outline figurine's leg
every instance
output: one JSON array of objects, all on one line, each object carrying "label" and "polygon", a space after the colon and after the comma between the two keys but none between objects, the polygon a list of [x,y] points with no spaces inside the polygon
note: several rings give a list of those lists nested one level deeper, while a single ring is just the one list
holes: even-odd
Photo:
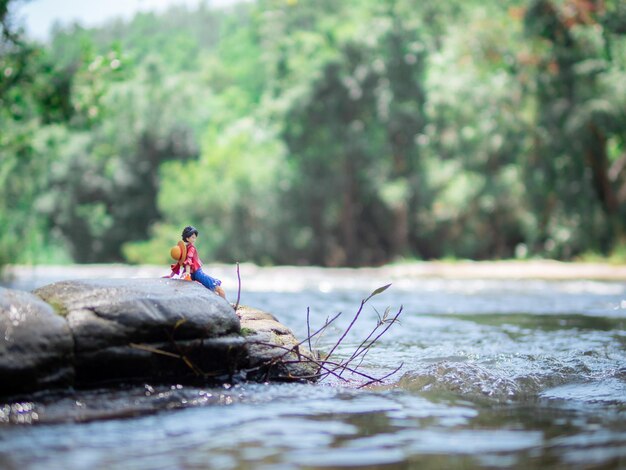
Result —
[{"label": "figurine's leg", "polygon": [[199,268],[193,275],[193,279],[199,282],[208,289],[212,291],[225,298],[225,294],[222,288],[220,287],[221,281],[210,276],[205,273]]}]

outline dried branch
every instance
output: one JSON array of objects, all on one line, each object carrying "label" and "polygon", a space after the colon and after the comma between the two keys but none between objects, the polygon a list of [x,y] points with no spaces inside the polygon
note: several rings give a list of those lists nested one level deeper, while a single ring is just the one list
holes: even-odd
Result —
[{"label": "dried branch", "polygon": [[[369,348],[374,343],[372,343],[366,348],[363,347],[370,339],[378,329],[385,321],[387,315],[390,310],[388,307],[382,317],[380,315],[376,309],[375,310],[378,316],[378,322],[376,326],[372,329],[368,335],[359,345],[355,350],[351,357],[345,362],[348,363],[357,358],[361,353],[362,348],[369,350]],[[367,351],[365,351],[361,360],[360,364],[367,353]]]},{"label": "dried branch", "polygon": [[352,320],[350,324],[339,339],[332,348],[330,352],[328,353],[327,357],[331,357],[334,352],[341,343],[356,322],[361,313],[366,301],[362,300],[359,308]]},{"label": "dried branch", "polygon": [[241,287],[241,279],[240,275],[239,262],[237,262],[236,265],[236,269],[238,281],[238,287],[237,300],[234,308],[235,312],[236,312],[239,306],[240,301]]},{"label": "dried branch", "polygon": [[[368,380],[363,386],[379,382],[396,373],[403,366],[401,365],[391,373],[379,378],[368,375],[358,370],[364,358],[377,341],[384,335],[393,324],[397,323],[404,307],[400,308],[394,316],[389,318],[391,309],[387,308],[382,316],[376,311],[378,315],[378,322],[372,330],[353,352],[348,359],[339,362],[332,360],[332,356],[344,340],[361,315],[365,305],[373,297],[385,291],[390,284],[374,290],[367,298],[362,300],[358,309],[347,328],[336,342],[324,359],[317,359],[301,354],[300,347],[305,343],[309,344],[309,349],[312,353],[311,340],[314,336],[320,337],[331,323],[336,320],[341,313],[337,314],[331,320],[327,319],[323,326],[311,334],[310,317],[310,309],[307,308],[307,338],[291,347],[262,342],[254,342],[250,343],[284,350],[285,352],[273,358],[260,366],[266,370],[266,379],[270,375],[272,368],[280,365],[309,363],[314,365],[317,369],[315,373],[307,376],[299,376],[298,379],[307,379],[322,380],[328,376],[332,376],[345,382],[348,380],[342,376],[345,371]],[[279,376],[276,378],[294,379],[288,372],[288,376]],[[361,361],[356,367],[351,364],[360,357]],[[288,359],[289,354],[295,355],[298,359]]]},{"label": "dried branch", "polygon": [[[380,294],[389,288],[392,284],[388,284],[374,290],[368,297],[362,300],[359,307],[347,329],[346,329],[342,335],[331,349],[327,356],[327,359],[330,358],[343,341],[358,319],[362,312],[364,307],[369,300],[375,296]],[[374,331],[380,326],[380,322],[376,327]],[[367,337],[369,338],[373,333],[373,332]],[[374,344],[371,342],[370,347]],[[400,311],[396,317],[399,315],[402,309]]]},{"label": "dried branch", "polygon": [[311,335],[310,335],[306,338],[298,343],[294,346],[288,351],[279,358],[286,356],[290,351],[291,353],[291,349],[297,349],[306,342],[317,335],[325,331],[325,329],[337,319],[341,314],[341,312],[337,313],[332,319],[328,320],[328,317],[324,325]]},{"label": "dried branch", "polygon": [[313,350],[312,348],[310,338],[311,340],[311,336],[310,329],[311,331],[310,322],[310,307],[307,307],[307,338],[309,350],[311,351]]},{"label": "dried branch", "polygon": [[[297,360],[284,360],[285,356],[291,353],[296,353],[294,350],[296,346],[289,347],[261,341],[253,341],[249,344],[255,344],[284,350],[287,351],[283,354],[274,358],[266,363],[261,365],[254,369],[255,370],[262,368],[270,368],[278,364],[289,364],[312,363],[328,371],[329,374],[336,375],[333,371],[327,369],[325,360],[321,360],[319,361],[311,357],[299,355]],[[308,376],[298,377],[304,379],[310,379],[318,377],[318,374]],[[337,376],[340,380],[347,381],[347,379]]]},{"label": "dried branch", "polygon": [[[386,376],[380,379],[371,376],[355,369],[350,368],[345,365],[325,359],[323,360],[317,360],[310,357],[302,356],[300,355],[297,360],[282,360],[282,358],[286,356],[284,354],[273,359],[267,363],[255,368],[255,370],[261,367],[271,367],[278,364],[293,364],[312,363],[319,366],[322,369],[326,370],[326,375],[332,375],[341,380],[347,383],[347,379],[337,374],[335,370],[340,367],[344,367],[350,372],[369,380],[368,384],[376,382],[381,382]],[[294,348],[261,341],[255,341],[250,343],[279,349],[285,350],[286,354],[295,353]],[[308,376],[299,376],[298,379],[311,379],[318,378],[319,374],[315,374]],[[336,369],[329,369],[331,365]],[[394,371],[391,375],[399,370],[399,368]]]}]

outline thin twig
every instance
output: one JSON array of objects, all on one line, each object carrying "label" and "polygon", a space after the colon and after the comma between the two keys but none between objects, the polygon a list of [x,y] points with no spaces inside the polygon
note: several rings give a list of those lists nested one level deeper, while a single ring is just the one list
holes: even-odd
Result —
[{"label": "thin twig", "polygon": [[[325,361],[319,361],[306,355],[303,360],[302,358],[295,360],[283,360],[284,356],[290,353],[295,353],[293,346],[289,348],[285,346],[269,343],[258,341],[250,343],[280,349],[286,350],[285,354],[276,357],[259,367],[253,370],[257,370],[263,367],[268,367],[268,374],[270,368],[277,364],[295,364],[312,363],[323,369],[327,370],[327,373],[335,376],[343,381],[347,381],[347,379],[340,377],[333,371],[328,369],[325,365]],[[313,378],[318,376],[316,375],[312,375],[308,376],[304,376],[301,378]]]},{"label": "thin twig", "polygon": [[[357,358],[362,354],[366,354],[369,350],[377,341],[394,323],[398,322],[398,318],[404,309],[402,305],[396,314],[390,321],[386,321],[384,316],[382,322],[377,325],[372,331],[368,337],[361,344],[355,351],[350,358],[346,361],[346,365],[350,363]],[[370,343],[365,346],[363,346],[369,337],[381,326],[387,322],[387,325]],[[342,372],[338,373],[341,375]]]},{"label": "thin twig", "polygon": [[[380,315],[379,317],[379,321],[377,324],[371,331],[368,335],[359,345],[355,350],[352,355],[345,363],[348,364],[355,358],[361,349],[374,334],[382,324],[384,322],[380,319]],[[340,374],[340,376],[343,371],[338,374]]]},{"label": "thin twig", "polygon": [[310,309],[311,308],[307,307],[307,339],[310,352],[311,351],[313,351],[313,349],[311,345],[310,323]]},{"label": "thin twig", "polygon": [[353,318],[350,324],[339,339],[332,348],[330,352],[328,353],[327,358],[330,358],[339,345],[341,344],[348,333],[354,325],[359,317],[366,303],[373,297],[383,292],[389,288],[392,284],[388,284],[374,290],[368,297],[362,300],[359,308]]},{"label": "thin twig", "polygon": [[161,350],[147,345],[132,343],[128,344],[132,348],[142,350],[156,354],[162,355],[179,359],[183,359],[180,355]]},{"label": "thin twig", "polygon": [[[373,382],[382,381],[378,379],[355,369],[350,368],[346,365],[331,361],[325,360],[321,360],[319,361],[309,357],[305,357],[304,359],[290,360],[281,360],[284,356],[290,353],[295,353],[296,346],[290,347],[259,341],[255,341],[250,343],[285,350],[288,352],[280,356],[274,358],[263,366],[270,368],[278,363],[283,364],[293,364],[312,363],[316,365],[321,369],[326,371],[322,376],[332,375],[344,382],[348,380],[339,375],[335,372],[338,368],[343,367],[350,372],[370,380],[369,383]],[[299,377],[300,378],[315,378],[319,377],[319,374]],[[330,370],[329,366],[333,366],[335,369]]]},{"label": "thin twig", "polygon": [[372,384],[373,383],[377,382],[381,382],[385,379],[389,377],[399,371],[403,366],[403,361],[398,367],[391,372],[380,378],[361,385],[360,384],[359,388],[362,388]]},{"label": "thin twig", "polygon": [[[332,361],[323,360],[321,363],[327,371],[323,376],[332,375],[344,381],[348,380],[340,376],[334,371],[342,365],[338,363]],[[374,382],[379,381],[379,379],[357,370],[358,369],[347,368],[347,370],[353,374],[363,377],[370,380]],[[333,366],[335,367],[332,371],[326,366]],[[290,361],[296,363],[303,361]],[[317,361],[311,361],[309,362],[317,363]],[[317,374],[312,377],[319,377]]]},{"label": "thin twig", "polygon": [[350,324],[339,339],[332,348],[330,352],[328,353],[327,358],[331,357],[334,352],[341,343],[357,320],[365,304],[365,300],[362,300],[359,308]]},{"label": "thin twig", "polygon": [[168,330],[165,331],[168,336],[174,348],[179,352],[180,356],[183,361],[196,375],[201,376],[205,376],[205,373],[186,356],[186,351],[182,351],[181,347],[175,340],[173,336]]},{"label": "thin twig", "polygon": [[[323,329],[321,333],[317,338],[315,342],[314,348],[317,348],[318,344],[326,330],[326,326],[327,326],[330,324],[329,319],[329,317],[326,318],[326,322],[324,325]],[[343,312],[339,312],[335,317],[335,318],[339,317],[342,313]]]},{"label": "thin twig", "polygon": [[240,275],[239,262],[237,262],[236,265],[236,269],[238,280],[238,287],[237,300],[234,309],[236,313],[237,310],[240,302],[241,284],[241,279]]},{"label": "thin twig", "polygon": [[[311,338],[322,332],[333,322],[341,315],[341,311],[332,318],[332,319],[329,320],[327,319],[326,323],[319,329],[307,338],[306,338],[295,345],[294,348],[300,347],[302,345]],[[284,357],[287,353],[286,353],[280,358]]]},{"label": "thin twig", "polygon": [[[398,322],[398,318],[403,311],[403,307],[402,305],[392,320],[388,322],[386,328],[375,337],[365,349],[369,350],[373,344],[377,342],[380,337],[394,324]],[[355,356],[355,358],[359,356],[362,353],[360,353]]]},{"label": "thin twig", "polygon": [[132,348],[146,351],[155,354],[161,355],[178,359],[182,360],[196,375],[200,375],[204,377],[209,377],[216,376],[220,374],[219,372],[209,373],[205,373],[194,364],[184,355],[176,354],[156,348],[147,345],[132,343],[128,344]]},{"label": "thin twig", "polygon": [[[283,360],[283,358],[290,353],[297,353],[293,350],[298,346],[288,347],[272,343],[268,343],[260,341],[255,341],[250,344],[254,344],[266,346],[273,348],[281,349],[286,351],[286,353],[280,356],[278,356],[269,361],[270,362],[264,366],[271,367],[279,363],[284,364],[311,363],[315,364],[322,368],[327,369],[325,366],[326,361],[323,360],[319,361],[311,357],[306,356],[303,360],[299,354],[297,360]],[[329,370],[328,371],[329,374],[336,375],[333,371]],[[339,377],[337,377],[345,381],[347,380]]]},{"label": "thin twig", "polygon": [[[391,285],[389,284],[372,292],[367,298],[363,299],[349,326],[334,345],[324,360],[318,360],[308,357],[302,357],[299,348],[306,341],[309,345],[309,349],[313,352],[311,345],[311,338],[323,332],[342,313],[338,314],[330,320],[327,318],[326,323],[314,333],[310,335],[310,309],[307,307],[307,338],[294,346],[290,347],[257,341],[251,343],[273,348],[285,350],[285,352],[271,359],[263,365],[266,369],[265,378],[269,378],[272,367],[278,364],[298,364],[309,363],[317,366],[317,371],[314,375],[298,377],[302,379],[313,378],[321,380],[331,374],[338,379],[345,381],[341,374],[346,371],[368,379],[367,384],[383,381],[388,375],[381,378],[372,377],[357,370],[369,350],[376,342],[392,325],[398,321],[398,317],[402,313],[403,307],[401,307],[392,320],[388,320],[389,308],[382,317],[378,314],[379,320],[374,328],[360,344],[347,361],[334,362],[329,359],[343,341],[360,316],[366,303],[374,296],[386,290]],[[350,367],[351,362],[362,356],[361,361],[357,367]],[[285,360],[288,354],[296,354],[297,360]],[[372,336],[385,324],[385,328],[372,340]],[[285,379],[292,378],[289,372]],[[339,373],[335,371],[342,369]]]}]

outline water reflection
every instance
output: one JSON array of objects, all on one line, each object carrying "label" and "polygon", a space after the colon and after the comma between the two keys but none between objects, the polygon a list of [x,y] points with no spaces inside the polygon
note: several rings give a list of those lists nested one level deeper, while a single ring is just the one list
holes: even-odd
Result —
[{"label": "water reflection", "polygon": [[240,401],[174,412],[165,412],[141,418],[88,423],[79,426],[70,424],[12,428],[11,440],[0,440],[0,456],[15,467],[33,465],[52,460],[56,468],[77,469],[95,465],[100,468],[240,468],[249,464],[257,467],[279,465],[283,468],[405,465],[418,462],[429,468],[460,464],[473,466],[543,464],[556,461],[569,461],[572,450],[584,448],[592,452],[580,462],[596,462],[598,453],[604,453],[606,462],[625,457],[619,446],[626,440],[619,418],[605,409],[598,415],[598,409],[572,409],[539,404],[501,404],[497,406],[478,405],[457,399],[429,398],[399,390],[361,391],[302,385],[254,385],[236,390]]}]

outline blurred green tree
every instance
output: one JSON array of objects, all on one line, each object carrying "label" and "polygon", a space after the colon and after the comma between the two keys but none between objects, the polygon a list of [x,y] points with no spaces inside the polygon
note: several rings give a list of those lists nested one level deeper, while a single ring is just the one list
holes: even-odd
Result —
[{"label": "blurred green tree", "polygon": [[11,262],[29,263],[58,259],[64,255],[45,253],[48,246],[58,247],[62,245],[58,236],[45,218],[41,217],[37,209],[37,201],[47,188],[48,172],[53,160],[47,149],[45,135],[38,133],[42,125],[53,126],[71,116],[71,110],[63,96],[70,79],[66,74],[55,69],[44,49],[28,41],[13,14],[13,8],[17,2],[2,0],[0,4],[0,199],[0,264]]},{"label": "blurred green tree", "polygon": [[28,41],[10,16],[12,1],[1,0],[2,39],[0,54],[0,262],[89,261],[164,262],[183,225],[192,223],[202,230],[205,256],[225,261],[249,260],[261,263],[310,263],[328,265],[378,264],[404,258],[548,256],[568,259],[590,250],[608,254],[623,242],[626,193],[625,4],[616,0],[526,0],[421,2],[417,0],[260,0],[224,9],[174,7],[163,13],[141,13],[128,21],[116,20],[97,28],[56,27],[48,45]]},{"label": "blurred green tree", "polygon": [[537,120],[533,151],[525,165],[527,183],[533,202],[533,210],[539,221],[534,244],[542,246],[549,255],[568,258],[585,250],[597,250],[606,254],[619,242],[623,243],[626,214],[626,112],[626,91],[624,80],[626,67],[625,38],[626,7],[619,1],[572,0],[565,2],[546,0],[532,0],[526,13],[527,32],[535,41],[535,76]]}]

